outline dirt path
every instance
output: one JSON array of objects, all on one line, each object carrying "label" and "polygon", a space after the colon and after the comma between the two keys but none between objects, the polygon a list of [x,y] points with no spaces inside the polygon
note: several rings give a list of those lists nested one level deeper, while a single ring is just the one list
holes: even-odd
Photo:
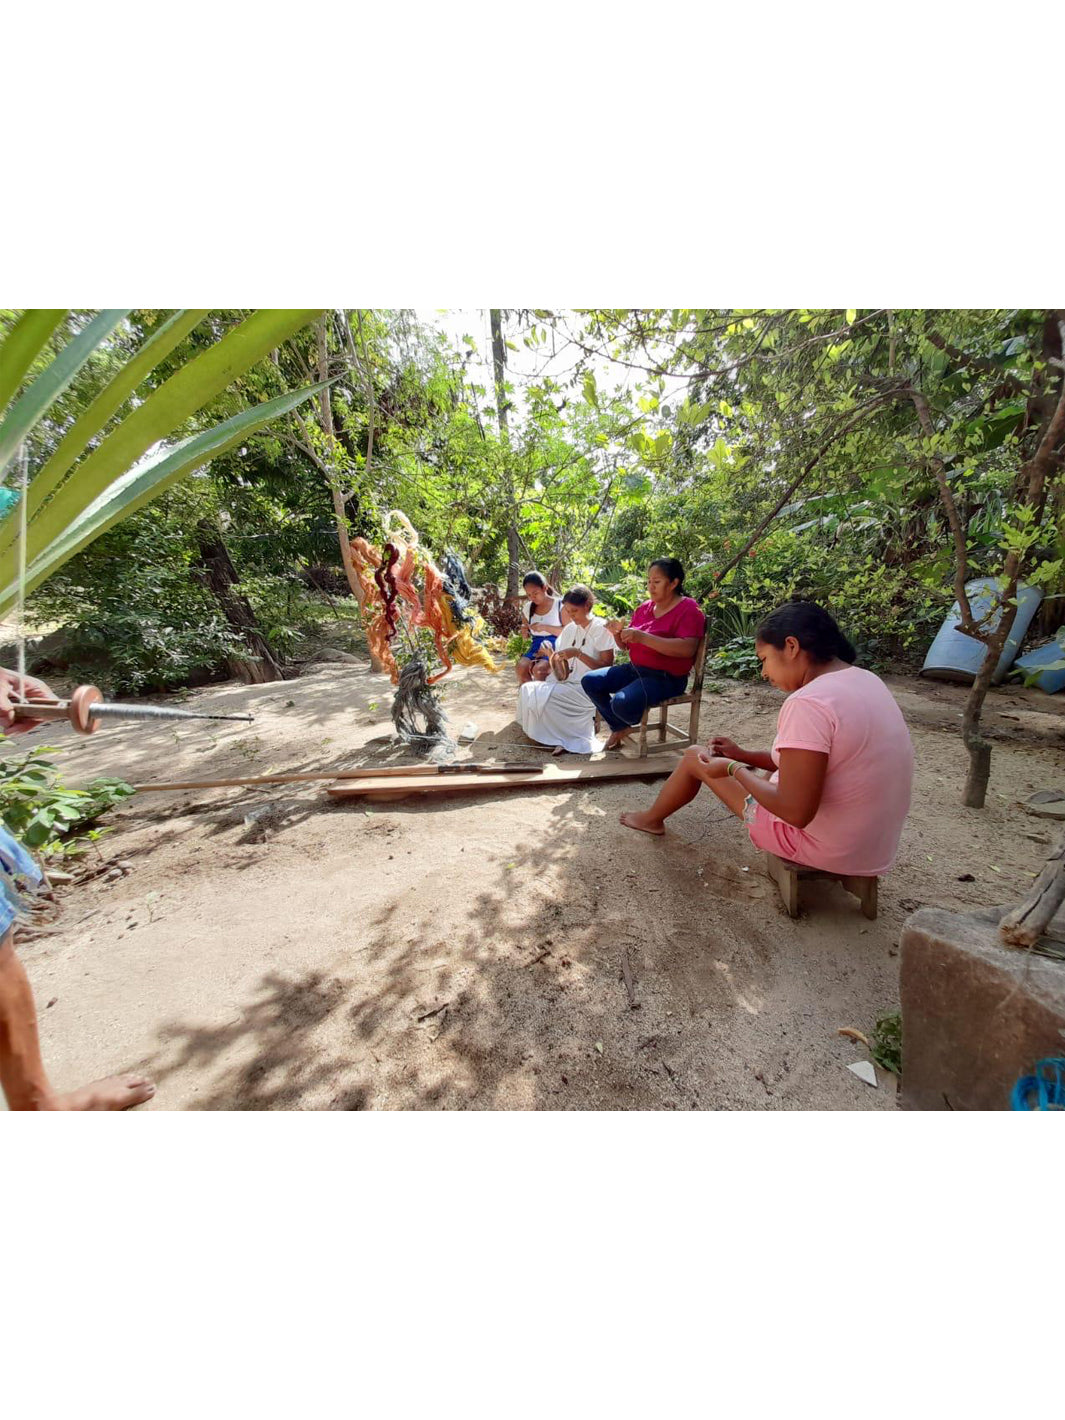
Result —
[{"label": "dirt path", "polygon": [[[865,923],[852,899],[831,885],[811,888],[811,911],[791,923],[738,823],[704,796],[682,812],[664,841],[630,834],[616,824],[620,809],[648,801],[652,788],[628,784],[363,807],[330,804],[319,785],[139,796],[117,814],[105,851],[133,864],[127,877],[66,890],[58,931],[21,948],[41,1010],[45,1061],[61,1088],[122,1068],[147,1066],[161,1087],[149,1108],[892,1109],[892,1077],[871,1090],[845,1068],[863,1053],[835,1034],[841,1025],[869,1029],[878,1013],[897,1007],[897,945],[902,921],[918,904],[990,905],[1019,895],[1039,866],[1051,827],[1022,813],[1016,801],[1043,783],[1065,784],[1061,715],[1055,702],[1034,692],[996,692],[990,722],[996,740],[989,805],[982,813],[958,807],[966,760],[956,733],[964,691],[912,681],[891,682],[913,731],[919,769],[914,805],[896,871],[882,883],[880,919]],[[286,685],[214,687],[193,697],[191,705],[255,712],[254,726],[103,729],[87,741],[50,728],[47,740],[69,746],[69,778],[118,773],[134,782],[389,761],[388,680],[348,665],[326,665]],[[538,758],[514,724],[512,672],[458,672],[447,687],[452,724],[479,723],[475,755]],[[780,699],[768,686],[731,686],[704,699],[703,728],[768,748]],[[620,968],[626,952],[640,1009],[630,1011]]]}]

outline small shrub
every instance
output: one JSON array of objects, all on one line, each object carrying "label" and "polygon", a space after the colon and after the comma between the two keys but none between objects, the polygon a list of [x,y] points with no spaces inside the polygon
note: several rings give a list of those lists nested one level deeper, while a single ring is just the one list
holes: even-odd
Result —
[{"label": "small shrub", "polygon": [[[51,746],[36,746],[26,753],[5,759],[0,764],[0,820],[29,849],[47,857],[70,852],[81,830],[87,829],[105,812],[133,794],[132,786],[119,779],[107,777],[96,778],[83,791],[64,786],[61,775],[50,756],[62,752]],[[10,743],[7,736],[0,736],[0,751]],[[89,829],[94,841],[104,831]]]},{"label": "small shrub", "polygon": [[870,1050],[875,1062],[885,1069],[901,1077],[902,1071],[902,1025],[900,1012],[882,1014],[878,1017],[871,1041]]}]

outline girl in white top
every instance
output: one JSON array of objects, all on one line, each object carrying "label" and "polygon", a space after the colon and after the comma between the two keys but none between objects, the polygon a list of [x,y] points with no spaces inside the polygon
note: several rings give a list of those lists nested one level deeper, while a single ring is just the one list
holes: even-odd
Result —
[{"label": "girl in white top", "polygon": [[586,586],[576,586],[562,598],[565,624],[557,639],[547,680],[524,683],[519,689],[518,718],[524,733],[540,744],[556,746],[555,753],[589,754],[601,747],[594,737],[594,706],[581,689],[579,682],[588,671],[612,665],[616,644],[602,619],[592,615],[593,593]]},{"label": "girl in white top", "polygon": [[523,580],[524,591],[530,599],[523,616],[521,634],[532,637],[530,648],[516,663],[516,673],[519,684],[525,684],[532,679],[545,680],[549,672],[549,659],[554,650],[557,635],[562,626],[561,611],[562,603],[538,572],[529,572]]}]

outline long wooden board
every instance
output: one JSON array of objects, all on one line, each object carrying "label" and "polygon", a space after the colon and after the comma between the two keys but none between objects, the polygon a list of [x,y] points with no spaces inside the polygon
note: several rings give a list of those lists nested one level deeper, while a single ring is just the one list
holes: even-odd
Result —
[{"label": "long wooden board", "polygon": [[527,774],[480,774],[408,777],[384,786],[380,778],[353,779],[326,790],[335,799],[359,798],[385,801],[416,795],[451,793],[469,793],[536,788],[578,788],[601,782],[629,779],[644,780],[668,776],[680,760],[679,752],[672,755],[640,760],[616,756],[570,768],[549,764],[540,771]]}]

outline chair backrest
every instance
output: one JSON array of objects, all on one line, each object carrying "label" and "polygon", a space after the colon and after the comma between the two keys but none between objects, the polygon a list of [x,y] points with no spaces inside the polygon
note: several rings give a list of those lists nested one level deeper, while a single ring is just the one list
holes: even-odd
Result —
[{"label": "chair backrest", "polygon": [[703,688],[705,663],[707,651],[708,630],[704,621],[704,630],[697,647],[690,687],[690,693],[701,692]]}]

